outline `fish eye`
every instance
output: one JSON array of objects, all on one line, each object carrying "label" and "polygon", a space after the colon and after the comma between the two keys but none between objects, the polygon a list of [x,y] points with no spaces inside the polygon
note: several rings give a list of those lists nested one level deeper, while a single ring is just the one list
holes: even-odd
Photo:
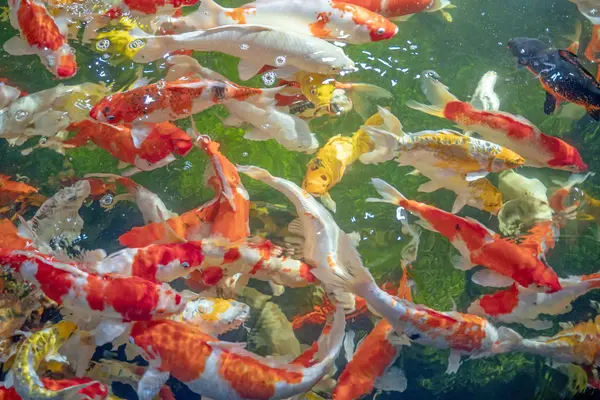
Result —
[{"label": "fish eye", "polygon": [[376,33],[379,35],[383,35],[385,33],[385,29],[382,27],[381,27],[377,29]]},{"label": "fish eye", "polygon": [[321,175],[321,179],[325,181],[327,180],[327,176],[325,175]]},{"label": "fish eye", "polygon": [[110,115],[106,117],[108,121],[114,121],[116,119],[115,116],[111,115]]},{"label": "fish eye", "polygon": [[181,265],[181,267],[185,268],[189,268],[190,266],[191,265],[187,262],[182,262]]}]

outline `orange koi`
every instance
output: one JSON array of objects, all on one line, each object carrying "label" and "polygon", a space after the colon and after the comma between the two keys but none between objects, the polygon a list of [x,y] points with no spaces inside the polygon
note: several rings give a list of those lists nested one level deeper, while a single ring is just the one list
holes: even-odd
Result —
[{"label": "orange koi", "polygon": [[6,213],[13,209],[18,205],[15,216],[23,213],[31,206],[41,206],[46,199],[43,195],[39,194],[37,189],[25,183],[14,181],[8,176],[0,174],[0,214]]},{"label": "orange koi", "polygon": [[486,266],[490,270],[480,275],[487,275],[492,282],[501,282],[506,281],[498,275],[509,277],[524,287],[528,287],[533,284],[544,288],[548,292],[552,293],[560,290],[561,286],[555,272],[527,249],[501,237],[496,233],[490,230],[474,219],[460,217],[426,204],[407,199],[393,187],[379,179],[373,179],[373,184],[383,199],[370,199],[366,201],[385,202],[399,206],[416,215],[432,230],[438,232],[450,240],[454,247],[460,252],[463,259],[457,268],[468,270],[477,265]]},{"label": "orange koi", "polygon": [[406,102],[409,107],[438,117],[447,119],[455,123],[465,131],[474,131],[481,135],[484,139],[514,151],[526,160],[524,165],[538,168],[545,167],[574,172],[581,172],[587,170],[588,166],[584,163],[577,149],[558,138],[544,134],[530,122],[522,117],[503,112],[490,110],[486,111],[477,109],[470,104],[459,100],[449,92],[447,87],[430,75],[425,75],[422,81],[423,90],[434,104],[426,105],[412,101]]},{"label": "orange koi", "polygon": [[[44,388],[48,390],[57,392],[71,387],[84,385],[89,383],[90,385],[82,388],[76,392],[82,399],[93,400],[103,400],[107,399],[109,395],[107,386],[99,382],[92,383],[93,379],[86,377],[76,378],[55,380],[47,378],[41,378],[41,382]],[[14,387],[8,389],[3,386],[0,386],[0,399],[5,400],[22,400],[22,398],[17,392]]]},{"label": "orange koi", "polygon": [[[342,311],[334,313],[333,323],[326,327],[316,345],[312,347],[290,364],[283,364],[256,355],[245,350],[239,344],[222,342],[192,326],[172,321],[139,322],[134,324],[130,336],[131,342],[142,351],[143,356],[151,365],[138,385],[138,399],[143,400],[151,399],[170,376],[177,378],[195,393],[214,398],[245,399],[284,399],[306,392],[324,376],[342,347],[345,323]],[[316,354],[317,362],[311,361]]]},{"label": "orange koi", "polygon": [[[448,0],[343,0],[346,2],[364,7],[372,11],[387,17],[394,21],[405,21],[412,16],[418,13],[425,12],[430,12],[441,11],[444,13],[443,9],[453,7]],[[451,19],[444,14],[447,21]]]},{"label": "orange koi", "polygon": [[[389,338],[394,329],[390,323],[382,318],[364,339],[338,378],[338,382],[333,392],[333,400],[353,400],[369,394],[373,391],[375,381],[385,373],[395,362],[400,353],[401,347],[394,343]],[[403,265],[403,273],[397,293],[398,298],[413,302],[410,289],[406,267]]]},{"label": "orange koi", "polygon": [[[326,297],[321,305],[317,305],[313,306],[313,311],[303,315],[295,316],[292,320],[292,326],[294,330],[299,329],[308,324],[313,325],[324,325],[327,320],[327,316],[335,310],[335,305]],[[368,311],[368,308],[365,300],[358,296],[354,296],[355,302],[355,306],[350,312],[346,312],[346,320],[354,319]]]},{"label": "orange koi", "polygon": [[34,0],[10,0],[9,4],[11,8],[10,20],[14,28],[19,30],[20,36],[15,36],[4,43],[4,50],[10,54],[17,55],[36,54],[48,70],[56,77],[60,79],[72,78],[77,73],[77,66],[73,49],[69,46],[66,35],[66,26],[61,30],[42,2]]},{"label": "orange koi", "polygon": [[149,171],[166,166],[175,160],[175,154],[183,156],[187,155],[193,147],[192,141],[185,132],[170,122],[165,122],[153,124],[147,137],[141,142],[137,141],[130,128],[123,126],[116,126],[87,120],[70,124],[67,130],[78,132],[75,136],[64,142],[65,147],[81,147],[90,142],[107,151],[121,162],[129,164],[135,167],[125,172],[127,176],[140,171]]}]

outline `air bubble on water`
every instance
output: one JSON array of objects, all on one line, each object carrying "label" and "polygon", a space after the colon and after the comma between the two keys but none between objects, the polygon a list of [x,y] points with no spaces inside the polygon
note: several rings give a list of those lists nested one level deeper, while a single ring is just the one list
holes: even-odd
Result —
[{"label": "air bubble on water", "polygon": [[187,170],[191,169],[193,165],[191,161],[185,161],[185,164],[183,169],[187,171]]},{"label": "air bubble on water", "polygon": [[110,54],[108,53],[103,53],[101,56],[102,59],[108,60],[110,58]]},{"label": "air bubble on water", "polygon": [[286,57],[282,55],[283,56],[280,56],[276,57],[275,61],[275,65],[278,67],[281,67],[285,65],[286,63]]},{"label": "air bubble on water", "polygon": [[243,152],[242,155],[243,157],[247,157],[248,155],[248,153],[247,152]]},{"label": "air bubble on water", "polygon": [[240,49],[243,50],[247,50],[251,47],[248,44],[244,43],[240,45]]},{"label": "air bubble on water", "polygon": [[396,219],[399,221],[405,221],[407,218],[407,214],[406,210],[402,207],[398,207],[396,210]]},{"label": "air bubble on water", "polygon": [[164,88],[165,86],[165,81],[161,80],[156,83],[156,86],[159,90]]},{"label": "air bubble on water", "polygon": [[39,141],[39,144],[42,145],[46,144],[48,140],[48,138],[46,137],[41,137]]},{"label": "air bubble on water", "polygon": [[274,85],[277,79],[277,74],[273,71],[269,71],[264,74],[263,73],[262,79],[265,85],[270,86]]},{"label": "air bubble on water", "polygon": [[418,46],[413,44],[412,46],[411,44],[409,48],[412,50],[416,50],[418,47]]},{"label": "air bubble on water", "polygon": [[29,114],[28,112],[23,110],[20,110],[15,113],[15,118],[17,121],[21,121],[25,119]]},{"label": "air bubble on water", "polygon": [[267,123],[264,124],[260,127],[265,130],[267,130],[271,128],[271,124]]}]

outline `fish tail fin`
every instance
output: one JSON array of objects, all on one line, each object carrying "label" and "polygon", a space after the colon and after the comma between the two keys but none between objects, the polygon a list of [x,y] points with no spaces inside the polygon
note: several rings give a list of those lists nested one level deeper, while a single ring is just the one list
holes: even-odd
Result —
[{"label": "fish tail fin", "polygon": [[573,54],[577,54],[578,50],[579,50],[580,40],[582,32],[582,25],[580,21],[576,21],[575,30],[576,31],[569,35],[567,35],[564,37],[572,43],[567,47],[567,50],[573,53]]},{"label": "fish tail fin", "polygon": [[396,150],[398,146],[398,137],[392,133],[376,128],[368,126],[363,126],[361,129],[369,140],[368,152],[363,153],[359,156],[359,160],[364,164],[375,164],[380,163],[394,159],[396,155]]},{"label": "fish tail fin", "polygon": [[224,14],[228,10],[218,4],[213,0],[202,0],[200,5],[198,9],[189,15],[193,18],[195,26],[204,29],[209,29],[219,27],[219,16]]},{"label": "fish tail fin", "polygon": [[451,93],[447,87],[433,76],[425,75],[422,79],[421,88],[430,103],[430,105],[423,104],[410,100],[406,103],[408,107],[439,117],[444,118],[444,109],[447,103],[458,101],[458,99]]},{"label": "fish tail fin", "polygon": [[522,345],[523,341],[523,337],[512,329],[505,327],[500,327],[497,329],[498,335],[498,339],[493,348],[493,352],[497,354],[509,352],[517,350]]},{"label": "fish tail fin", "polygon": [[237,165],[236,167],[238,171],[254,179],[258,180],[267,181],[274,177],[266,170],[259,167],[253,166],[247,166]]},{"label": "fish tail fin", "polygon": [[388,99],[392,97],[392,94],[386,89],[374,85],[361,83],[351,84],[346,91],[353,104],[355,110],[365,121],[371,116],[372,112],[369,111],[372,104],[378,104],[380,99]]},{"label": "fish tail fin", "polygon": [[393,204],[399,206],[408,199],[403,195],[396,189],[381,179],[377,178],[373,178],[372,182],[375,188],[382,198],[369,198],[365,201],[370,202],[381,202]]}]

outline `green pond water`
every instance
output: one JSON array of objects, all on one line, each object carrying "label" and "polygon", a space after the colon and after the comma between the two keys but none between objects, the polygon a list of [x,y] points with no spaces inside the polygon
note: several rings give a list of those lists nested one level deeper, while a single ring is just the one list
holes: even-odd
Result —
[{"label": "green pond water", "polygon": [[[591,171],[600,171],[600,124],[586,116],[580,120],[563,119],[543,114],[544,91],[533,75],[518,67],[505,45],[511,37],[522,36],[550,39],[556,47],[564,48],[571,43],[563,37],[573,32],[577,20],[583,23],[581,53],[591,36],[591,25],[568,0],[508,0],[502,1],[456,0],[452,24],[445,21],[439,13],[419,15],[399,25],[399,32],[393,40],[359,46],[348,45],[345,49],[360,69],[342,80],[375,84],[391,91],[395,97],[384,104],[403,122],[406,132],[453,127],[450,122],[407,108],[405,102],[410,99],[424,101],[418,78],[422,71],[434,69],[459,99],[468,100],[482,75],[490,69],[500,76],[496,88],[501,100],[501,110],[525,116],[547,134],[563,138],[577,147]],[[567,376],[547,366],[544,359],[528,355],[514,354],[464,362],[456,375],[445,375],[448,353],[415,345],[404,349],[398,363],[406,372],[408,387],[404,393],[382,393],[378,398],[427,399],[548,399],[600,397],[590,391],[575,395],[570,389]],[[359,250],[366,265],[378,281],[393,281],[400,277],[399,254],[409,240],[403,233],[392,206],[365,203],[365,198],[377,195],[369,181],[374,177],[382,178],[399,189],[408,197],[449,210],[455,198],[453,193],[443,190],[430,194],[416,192],[425,178],[405,175],[411,170],[390,162],[376,166],[368,166],[356,163],[331,192],[339,207],[334,217],[343,230],[362,234]],[[412,271],[415,301],[440,310],[451,310],[454,302],[462,312],[481,293],[492,292],[471,283],[470,274],[454,269],[451,259],[457,252],[442,235],[424,231],[418,255]],[[117,161],[103,150],[91,147],[71,150],[64,156],[42,148],[25,157],[2,141],[0,145],[0,173],[12,176],[24,175],[48,197],[58,190],[61,177],[80,177],[89,173],[118,173]],[[214,107],[194,117],[199,130],[220,142],[222,152],[234,163],[255,165],[300,184],[310,155],[288,151],[273,141],[254,142],[243,139],[243,130],[224,127],[219,120],[228,114],[222,107]],[[160,196],[172,211],[181,213],[212,199],[212,191],[203,186],[203,173],[207,159],[202,151],[195,149],[187,156],[159,170],[135,175],[135,180]],[[548,261],[561,277],[593,273],[600,269],[600,247],[596,237],[596,224],[573,222],[562,232],[561,239],[548,256]],[[119,249],[117,237],[134,226],[144,224],[141,215],[133,203],[122,202],[107,213],[95,202],[90,202],[80,212],[86,223],[80,245],[88,248],[104,248],[108,252]],[[77,76],[63,83],[107,82],[119,87],[132,82],[139,66],[128,62],[112,65],[89,48],[73,41],[80,69]],[[30,93],[49,88],[57,84],[35,56],[13,57],[0,50],[0,76]],[[313,120],[310,125],[323,145],[334,134],[352,134],[363,122],[356,112],[338,118],[324,117]],[[276,301],[289,318],[311,309],[310,291],[289,289]],[[217,53],[194,53],[201,63],[237,82],[237,59]],[[259,182],[242,177],[252,200],[284,205],[294,210],[283,196]],[[555,319],[559,321],[586,321],[595,315],[589,300],[600,301],[600,292],[594,292],[574,302],[573,311]],[[550,187],[553,180],[566,180],[569,174],[545,169],[523,169],[519,171],[530,177],[537,177]],[[495,230],[499,229],[497,218],[466,206],[461,215],[473,217]],[[600,174],[585,181],[583,187],[592,197],[600,197]],[[365,334],[372,326],[367,318],[349,324],[360,335]],[[0,22],[0,43],[15,35],[8,21]],[[142,67],[146,76],[159,77],[165,65],[149,64]],[[299,332],[300,341],[307,343],[319,334],[319,329]],[[537,336],[519,326],[511,326],[522,333]],[[221,1],[224,6],[238,5],[244,2]],[[256,78],[244,84],[260,86],[260,79]],[[182,390],[178,398],[196,398]],[[581,58],[593,74],[597,68]],[[187,127],[188,121],[177,121],[178,126]],[[267,354],[269,349],[253,349]],[[549,336],[557,329],[543,333]]]}]

